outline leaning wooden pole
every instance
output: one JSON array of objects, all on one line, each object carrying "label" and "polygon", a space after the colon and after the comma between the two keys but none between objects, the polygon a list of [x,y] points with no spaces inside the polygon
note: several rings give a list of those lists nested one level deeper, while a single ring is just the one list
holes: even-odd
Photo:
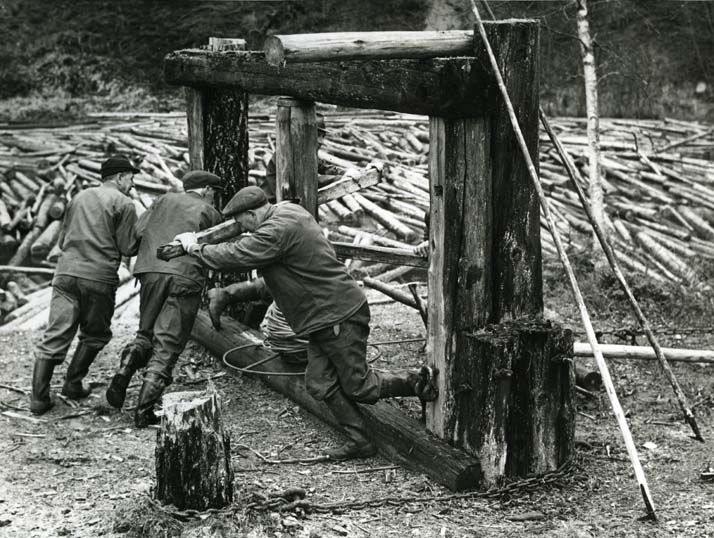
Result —
[{"label": "leaning wooden pole", "polygon": [[704,441],[693,412],[674,374],[652,329],[620,268],[609,240],[595,217],[593,209],[588,202],[582,189],[576,179],[578,172],[551,127],[543,110],[539,110],[541,122],[559,154],[581,203],[606,256],[611,268],[621,287],[625,293],[635,315],[643,329],[648,340],[673,389],[685,417],[685,421],[692,429],[697,440]]},{"label": "leaning wooden pole", "polygon": [[613,382],[596,338],[594,330],[578,284],[567,256],[559,234],[556,228],[549,204],[545,196],[537,173],[518,123],[514,109],[504,83],[502,75],[489,41],[475,1],[471,0],[472,9],[476,19],[477,28],[488,54],[490,63],[500,91],[504,100],[519,146],[540,201],[548,226],[552,234],[557,251],[565,270],[587,334],[596,362],[601,373],[603,382],[625,443],[645,505],[648,514],[652,519],[656,519],[655,507],[649,489],[629,427],[615,391]]}]

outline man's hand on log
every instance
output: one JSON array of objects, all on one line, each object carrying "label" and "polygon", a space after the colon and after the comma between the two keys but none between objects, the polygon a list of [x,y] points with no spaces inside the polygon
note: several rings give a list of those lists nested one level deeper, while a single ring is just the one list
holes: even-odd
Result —
[{"label": "man's hand on log", "polygon": [[423,258],[428,259],[429,255],[429,241],[424,241],[416,246],[413,250],[414,254]]},{"label": "man's hand on log", "polygon": [[188,253],[192,253],[192,247],[197,247],[198,245],[196,234],[195,232],[185,232],[175,236],[174,241],[180,242],[184,250]]}]

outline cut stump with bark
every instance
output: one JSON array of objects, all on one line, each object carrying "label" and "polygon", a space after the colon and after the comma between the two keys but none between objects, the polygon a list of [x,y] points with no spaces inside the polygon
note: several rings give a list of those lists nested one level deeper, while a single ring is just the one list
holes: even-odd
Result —
[{"label": "cut stump with bark", "polygon": [[201,511],[211,508],[223,508],[232,502],[234,473],[231,465],[230,440],[222,425],[219,399],[215,391],[201,392],[172,392],[163,397],[164,414],[161,421],[161,427],[157,435],[156,456],[156,498],[164,504],[171,504],[180,509],[193,509]]},{"label": "cut stump with bark", "polygon": [[519,320],[489,326],[475,332],[463,332],[463,354],[454,371],[455,391],[450,396],[452,412],[447,427],[447,438],[479,460],[482,474],[481,487],[496,486],[502,477],[523,477],[555,470],[565,463],[573,454],[574,432],[574,404],[575,378],[571,359],[573,346],[572,333],[546,321],[523,318]]}]

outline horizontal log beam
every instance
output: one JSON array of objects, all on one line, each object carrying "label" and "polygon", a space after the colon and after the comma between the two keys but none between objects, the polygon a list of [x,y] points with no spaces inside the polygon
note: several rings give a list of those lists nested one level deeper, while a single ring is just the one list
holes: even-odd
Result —
[{"label": "horizontal log beam", "polygon": [[401,249],[368,245],[356,245],[351,243],[337,242],[331,242],[339,258],[348,258],[396,265],[428,268],[430,264],[428,260],[409,251]]},{"label": "horizontal log beam", "polygon": [[382,178],[382,170],[375,168],[369,168],[363,172],[350,170],[341,178],[329,185],[318,189],[317,198],[318,205],[334,200],[338,199],[344,196],[378,184]]},{"label": "horizontal log beam", "polygon": [[[388,403],[379,402],[374,405],[360,405],[361,410],[377,445],[383,455],[413,471],[424,474],[455,492],[478,487],[479,467],[475,460],[428,433],[419,422],[406,416]],[[207,348],[210,352],[219,357],[232,348],[252,343],[260,344],[262,340],[261,334],[233,320],[225,320],[225,328],[220,331],[213,330],[207,313],[200,311],[193,328],[192,337]],[[274,390],[286,396],[328,424],[336,425],[335,419],[324,403],[314,400],[306,391],[302,376],[260,376],[261,381]],[[259,345],[253,348],[246,348],[228,357],[229,363],[239,367],[245,367],[273,353]],[[260,365],[260,370],[276,372],[294,372],[296,367],[276,359]]]},{"label": "horizontal log beam", "polygon": [[192,49],[172,52],[164,58],[164,74],[168,84],[198,87],[233,87],[252,94],[287,95],[303,100],[330,103],[351,107],[370,108],[437,116],[471,117],[484,115],[490,112],[489,94],[494,95],[495,86],[490,73],[482,63],[473,58],[452,58],[326,62],[322,63],[290,64],[283,67],[269,66],[263,52],[220,52]]},{"label": "horizontal log beam", "polygon": [[474,31],[453,30],[451,31],[403,31],[371,32],[343,32],[308,34],[280,35],[270,36],[265,40],[264,49],[267,61],[270,65],[279,66],[289,63],[361,59],[430,58],[454,56],[471,56],[474,49]]}]

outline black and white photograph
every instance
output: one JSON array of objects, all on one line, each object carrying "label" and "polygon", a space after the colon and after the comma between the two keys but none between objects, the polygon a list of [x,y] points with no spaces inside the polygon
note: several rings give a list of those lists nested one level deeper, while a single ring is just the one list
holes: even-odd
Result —
[{"label": "black and white photograph", "polygon": [[601,538],[714,538],[714,0],[0,0],[0,538]]}]

